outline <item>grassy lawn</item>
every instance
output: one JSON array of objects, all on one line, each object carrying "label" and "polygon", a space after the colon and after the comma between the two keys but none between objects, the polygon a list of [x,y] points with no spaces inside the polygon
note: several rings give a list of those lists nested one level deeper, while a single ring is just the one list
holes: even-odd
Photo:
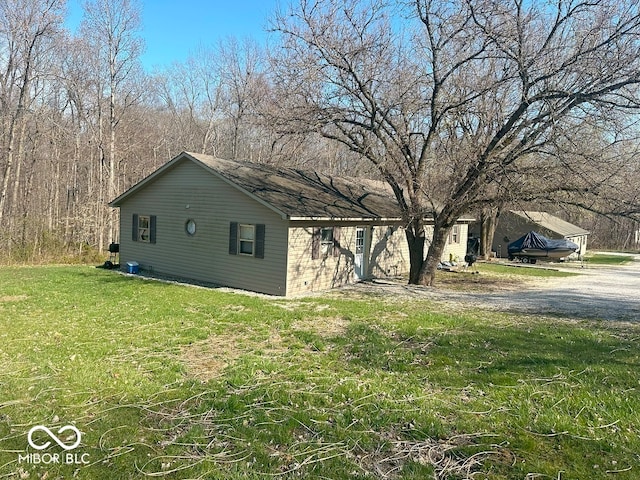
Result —
[{"label": "grassy lawn", "polygon": [[597,254],[587,255],[585,259],[586,259],[589,264],[608,265],[619,265],[627,263],[633,261],[634,257],[630,255],[610,254]]},{"label": "grassy lawn", "polygon": [[[260,297],[146,281],[88,267],[9,267],[0,269],[0,478],[37,479],[244,478],[563,479],[634,479],[640,477],[640,325],[501,314],[477,309],[464,314],[448,313],[425,301],[382,298],[347,298],[329,295],[291,300]],[[54,431],[71,423],[82,432],[82,443],[73,452],[81,461],[37,464],[18,459],[29,451],[26,432],[40,424]],[[39,446],[50,438],[40,431],[33,436]],[[53,442],[48,454],[67,453]],[[61,438],[67,446],[76,438],[64,433]]]}]

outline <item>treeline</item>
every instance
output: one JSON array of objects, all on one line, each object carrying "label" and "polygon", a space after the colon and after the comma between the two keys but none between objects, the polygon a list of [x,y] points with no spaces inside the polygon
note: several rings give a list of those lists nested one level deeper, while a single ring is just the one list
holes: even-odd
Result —
[{"label": "treeline", "polygon": [[[106,206],[110,200],[184,149],[227,158],[319,169],[340,174],[355,172],[356,155],[315,133],[278,131],[270,119],[269,109],[278,104],[269,76],[270,66],[265,47],[251,40],[228,39],[193,53],[189,60],[152,73],[144,71],[140,62],[143,46],[139,5],[133,0],[91,0],[86,3],[81,27],[73,33],[65,29],[65,0],[3,0],[0,4],[0,226],[0,257],[17,261],[38,260],[45,256],[77,254],[103,249],[118,238],[116,211]],[[620,237],[631,238],[637,225],[630,221]],[[592,223],[605,232],[612,228],[599,218]],[[366,173],[371,165],[362,162],[357,171]]]},{"label": "treeline", "polygon": [[128,0],[94,0],[87,3],[80,28],[74,35],[64,28],[65,0],[3,0],[0,4],[0,238],[1,255],[23,260],[62,250],[102,249],[118,237],[116,212],[106,206],[111,199],[184,149],[234,159],[281,163],[340,162],[340,153],[316,137],[284,137],[273,132],[260,114],[269,93],[264,48],[251,40],[239,41],[232,38],[194,53],[189,60],[154,73],[144,72],[139,59],[144,47],[140,35],[140,5]]}]

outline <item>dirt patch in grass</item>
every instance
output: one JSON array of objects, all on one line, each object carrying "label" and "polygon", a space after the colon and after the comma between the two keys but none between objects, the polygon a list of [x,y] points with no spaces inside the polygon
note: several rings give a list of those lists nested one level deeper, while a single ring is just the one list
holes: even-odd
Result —
[{"label": "dirt patch in grass", "polygon": [[271,357],[282,354],[287,348],[280,334],[272,331],[266,339],[257,340],[261,335],[251,331],[212,335],[205,340],[191,344],[183,348],[181,354],[181,359],[190,375],[204,382],[220,377],[226,368],[237,360],[243,355],[260,351],[264,356]]},{"label": "dirt patch in grass", "polygon": [[[247,354],[257,354],[265,358],[281,357],[288,352],[292,338],[288,338],[286,334],[272,330],[266,333],[262,331],[254,331],[250,328],[245,330],[218,334],[214,334],[205,340],[193,343],[182,348],[180,358],[190,375],[204,382],[220,377],[224,374],[225,369]],[[300,332],[309,332],[324,339],[328,339],[340,336],[346,333],[350,320],[337,316],[332,317],[313,316],[294,321],[290,326],[291,333]]]},{"label": "dirt patch in grass", "polygon": [[321,312],[331,308],[331,305],[327,304],[317,304],[312,302],[296,301],[289,301],[283,302],[278,301],[270,304],[288,311],[295,311],[303,309],[315,312]]},{"label": "dirt patch in grass", "polygon": [[0,303],[5,303],[22,301],[27,299],[29,297],[26,295],[15,295],[11,296],[0,296]]},{"label": "dirt patch in grass", "polygon": [[[508,281],[501,279],[483,277],[472,283],[461,277],[465,274],[448,273],[451,277],[444,279],[439,279],[435,287],[430,287],[419,285],[410,285],[401,279],[378,279],[366,281],[344,287],[328,294],[340,297],[345,297],[362,299],[375,298],[393,303],[410,299],[437,300],[444,295],[454,295],[468,293],[483,293],[510,292],[521,290],[524,282]],[[533,288],[544,283],[538,279],[526,279],[527,288]]]},{"label": "dirt patch in grass", "polygon": [[300,330],[311,331],[323,338],[330,338],[339,336],[345,334],[350,323],[350,321],[342,317],[313,317],[302,320],[296,320],[291,325],[292,330]]},{"label": "dirt patch in grass", "polygon": [[505,275],[499,276],[483,273],[455,272],[439,272],[437,278],[436,283],[436,287],[444,290],[485,292],[508,291],[520,289],[525,285],[531,287],[542,282],[536,278],[525,278]]}]

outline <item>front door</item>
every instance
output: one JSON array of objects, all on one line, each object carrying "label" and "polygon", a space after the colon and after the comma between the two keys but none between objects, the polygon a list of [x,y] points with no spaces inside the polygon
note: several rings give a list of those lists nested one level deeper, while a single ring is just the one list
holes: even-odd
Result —
[{"label": "front door", "polygon": [[365,252],[366,230],[364,227],[356,227],[356,243],[355,247],[354,268],[355,277],[359,280],[364,279],[366,270],[365,267]]}]

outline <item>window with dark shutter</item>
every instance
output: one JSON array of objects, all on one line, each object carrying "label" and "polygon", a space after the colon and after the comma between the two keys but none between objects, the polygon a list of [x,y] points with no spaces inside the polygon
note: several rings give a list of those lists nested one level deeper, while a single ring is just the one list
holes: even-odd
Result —
[{"label": "window with dark shutter", "polygon": [[229,254],[234,255],[252,256],[256,258],[264,258],[265,240],[265,224],[243,224],[236,222],[230,222],[229,237]]},{"label": "window with dark shutter", "polygon": [[150,243],[151,225],[151,220],[149,216],[145,215],[137,215],[138,222],[137,229],[137,241],[144,243]]},{"label": "window with dark shutter", "polygon": [[132,219],[132,241],[137,242],[156,244],[156,233],[157,217],[145,215],[133,214]]}]

